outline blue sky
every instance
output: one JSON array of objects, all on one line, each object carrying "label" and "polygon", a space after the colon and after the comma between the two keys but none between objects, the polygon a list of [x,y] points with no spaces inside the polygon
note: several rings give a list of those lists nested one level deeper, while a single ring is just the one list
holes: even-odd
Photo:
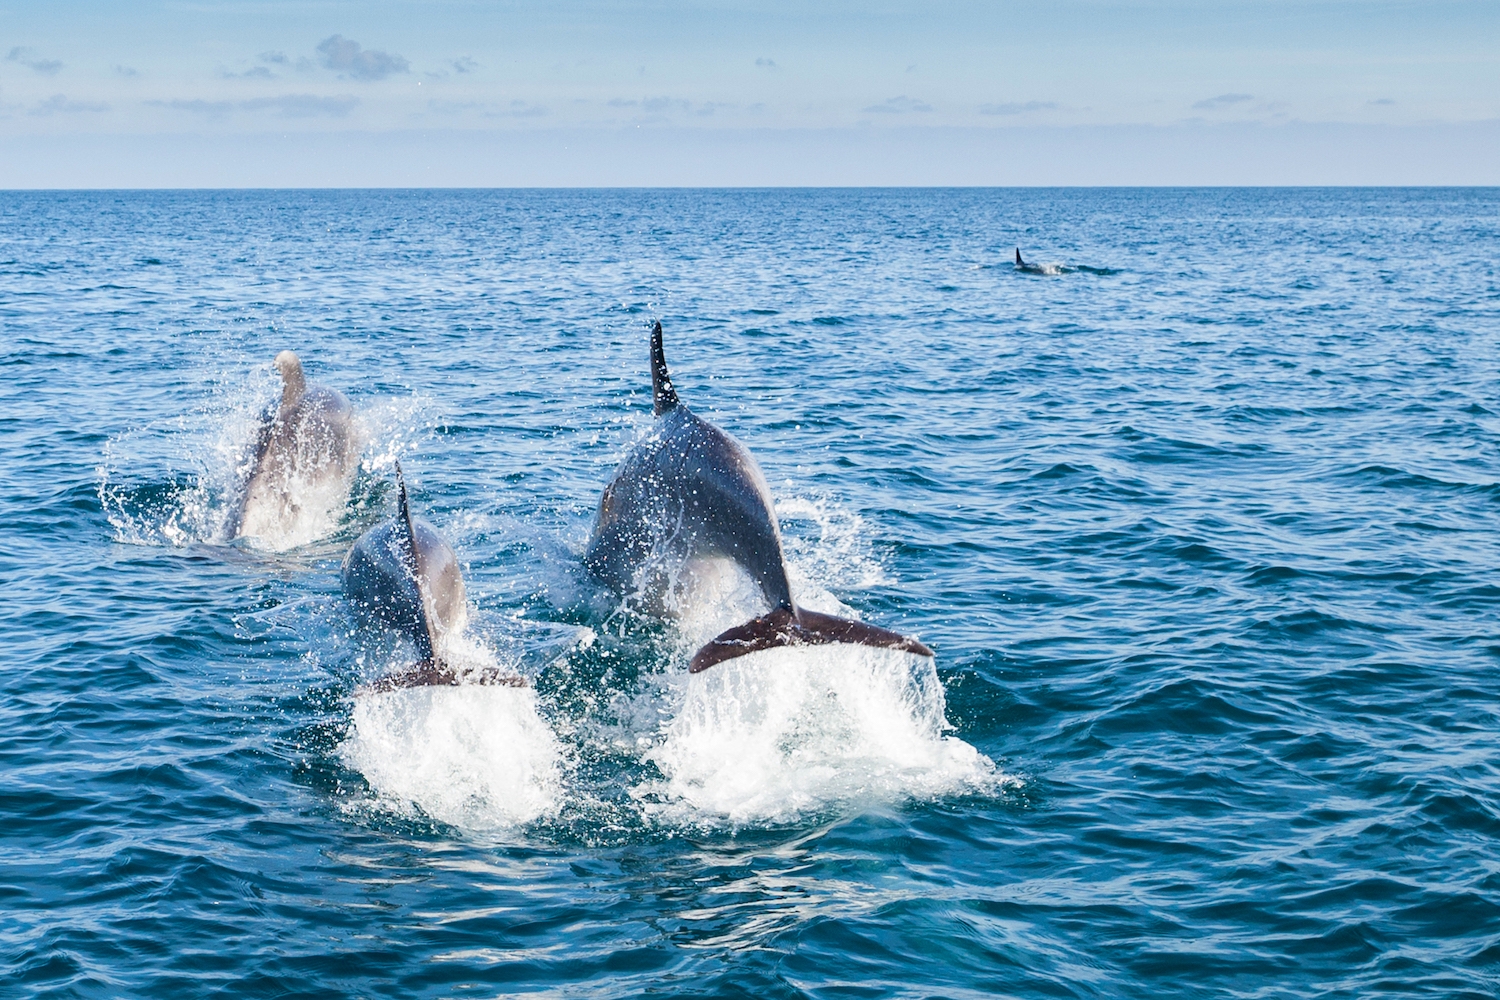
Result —
[{"label": "blue sky", "polygon": [[[175,160],[161,175],[183,183],[484,183],[829,183],[846,173],[853,183],[1229,183],[1298,181],[1289,161],[1312,182],[1496,182],[1500,93],[1500,3],[1309,0],[1211,4],[1148,0],[1113,2],[748,3],[744,2],[314,2],[16,3],[0,0],[0,147],[0,186],[150,184],[152,151]],[[687,157],[659,168],[609,163],[654,148]],[[1074,161],[1061,165],[1029,150],[1065,147]],[[988,168],[956,157],[985,158],[985,149],[1004,160]],[[925,166],[909,146],[931,150]],[[489,164],[464,161],[467,147]]]}]

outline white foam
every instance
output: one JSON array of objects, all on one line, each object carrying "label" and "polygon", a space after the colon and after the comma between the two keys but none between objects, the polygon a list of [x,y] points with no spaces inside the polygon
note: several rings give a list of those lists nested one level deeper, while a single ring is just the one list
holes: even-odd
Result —
[{"label": "white foam", "polygon": [[659,743],[645,754],[663,776],[634,790],[648,811],[673,822],[745,825],[787,822],[834,808],[857,807],[969,792],[989,792],[1011,781],[971,745],[946,734],[945,698],[931,657],[851,645],[770,649],[721,663],[700,674],[681,677],[676,689],[682,704],[662,728]]},{"label": "white foam", "polygon": [[556,737],[539,715],[533,688],[466,684],[455,686],[427,686],[357,695],[350,730],[339,751],[347,765],[363,774],[381,805],[404,815],[415,809],[436,820],[470,830],[483,831],[520,825],[557,811],[562,795],[562,752]]}]

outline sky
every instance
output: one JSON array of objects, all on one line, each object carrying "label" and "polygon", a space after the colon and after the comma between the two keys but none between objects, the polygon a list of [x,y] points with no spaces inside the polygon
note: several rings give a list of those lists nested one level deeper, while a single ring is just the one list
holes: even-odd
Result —
[{"label": "sky", "polygon": [[1195,3],[1161,0],[846,2],[427,0],[355,3],[327,0],[18,3],[0,0],[0,187],[688,184],[861,184],[1500,183],[1500,2],[1319,0]]}]

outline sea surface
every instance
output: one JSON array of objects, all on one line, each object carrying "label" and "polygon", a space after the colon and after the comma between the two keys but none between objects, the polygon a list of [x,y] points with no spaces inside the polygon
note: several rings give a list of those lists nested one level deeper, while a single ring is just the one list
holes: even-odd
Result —
[{"label": "sea surface", "polygon": [[[1245,997],[1496,996],[1500,967],[1500,190],[924,190],[0,192],[0,994],[45,997]],[[920,637],[936,658],[836,646],[755,654],[689,677],[696,642],[754,612],[731,594],[678,621],[640,616],[592,581],[580,563],[603,485],[652,420],[646,335],[659,318],[680,397],[749,447],[770,482],[800,600]],[[339,562],[358,534],[392,512],[398,459],[419,511],[453,544],[465,569],[474,656],[532,685],[370,690],[412,652],[354,621],[339,592]],[[295,349],[310,379],[348,394],[367,439],[349,500],[313,538],[230,541],[231,502],[256,417],[279,390],[271,358]]]}]

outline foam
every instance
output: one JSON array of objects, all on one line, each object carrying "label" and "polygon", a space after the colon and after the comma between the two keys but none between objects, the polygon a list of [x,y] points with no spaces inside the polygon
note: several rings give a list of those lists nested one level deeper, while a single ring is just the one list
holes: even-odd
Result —
[{"label": "foam", "polygon": [[562,799],[562,750],[555,736],[538,713],[536,694],[533,688],[467,684],[410,688],[356,695],[349,733],[339,749],[344,763],[364,776],[380,807],[408,816],[416,809],[430,818],[468,830],[489,831],[524,824],[556,812]]},{"label": "foam", "polygon": [[972,746],[948,734],[943,689],[931,657],[850,645],[772,649],[744,656],[676,681],[679,708],[661,728],[659,743],[644,755],[663,775],[634,789],[647,811],[673,823],[745,825],[780,824],[825,811],[974,792],[992,792],[1012,781]]}]

